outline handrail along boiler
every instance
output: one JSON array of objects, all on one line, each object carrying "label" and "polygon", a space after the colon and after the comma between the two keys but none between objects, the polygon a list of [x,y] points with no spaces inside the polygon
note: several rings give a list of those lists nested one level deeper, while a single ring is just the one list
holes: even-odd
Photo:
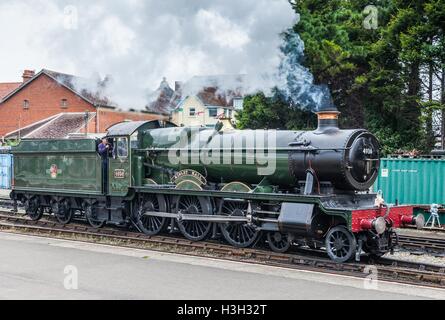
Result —
[{"label": "handrail along boiler", "polygon": [[[378,256],[392,250],[396,243],[394,229],[409,224],[423,225],[423,217],[414,217],[411,206],[386,206],[376,202],[376,195],[368,191],[379,174],[379,144],[374,135],[364,129],[342,130],[338,128],[338,111],[332,106],[318,111],[318,128],[313,131],[275,131],[257,130],[253,134],[264,137],[274,134],[274,145],[261,145],[251,139],[253,131],[247,130],[177,127],[167,121],[123,122],[109,128],[107,137],[114,147],[113,156],[109,159],[107,189],[103,185],[102,169],[103,163],[97,152],[97,142],[93,139],[39,140],[23,140],[14,150],[14,176],[12,198],[23,203],[31,219],[40,219],[45,210],[52,212],[61,223],[69,223],[75,214],[82,214],[96,229],[108,223],[124,226],[134,225],[139,231],[152,235],[167,231],[174,232],[179,230],[188,239],[199,241],[211,237],[221,237],[234,246],[249,247],[263,240],[276,252],[285,252],[294,244],[326,249],[330,258],[338,262],[343,262],[360,255],[362,251]],[[266,172],[264,163],[254,162],[263,146],[267,147],[266,153],[274,152],[275,170]],[[176,155],[184,161],[172,161],[172,154]]]}]

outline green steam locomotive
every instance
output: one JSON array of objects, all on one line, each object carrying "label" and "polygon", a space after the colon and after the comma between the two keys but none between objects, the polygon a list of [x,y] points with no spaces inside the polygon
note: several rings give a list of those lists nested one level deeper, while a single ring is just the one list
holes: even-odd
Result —
[{"label": "green steam locomotive", "polygon": [[408,224],[423,225],[422,217],[414,217],[411,206],[389,206],[376,202],[376,195],[368,192],[379,172],[379,143],[372,134],[362,129],[342,130],[337,127],[338,111],[329,108],[318,111],[319,125],[315,131],[226,130],[219,125],[215,128],[178,127],[168,122],[159,121],[119,123],[109,128],[107,138],[112,148],[105,162],[98,153],[98,141],[94,139],[24,140],[14,149],[14,171],[12,199],[22,202],[29,217],[34,220],[40,219],[45,211],[49,211],[63,224],[69,223],[75,215],[82,215],[95,229],[110,224],[126,227],[132,226],[149,236],[165,232],[181,232],[188,240],[199,241],[211,237],[224,239],[233,246],[247,247],[266,242],[273,251],[285,252],[293,245],[305,245],[315,248],[325,248],[330,258],[338,262],[360,257],[361,252],[379,256],[393,249],[396,244],[395,229]]}]

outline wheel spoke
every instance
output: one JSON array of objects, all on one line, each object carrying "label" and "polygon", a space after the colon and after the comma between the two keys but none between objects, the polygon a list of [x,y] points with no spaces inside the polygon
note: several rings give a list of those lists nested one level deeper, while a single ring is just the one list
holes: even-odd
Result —
[{"label": "wheel spoke", "polygon": [[283,234],[276,232],[268,232],[267,235],[267,239],[269,246],[273,251],[283,253],[289,250],[291,246],[291,242],[288,235],[287,234]]},{"label": "wheel spoke", "polygon": [[[197,241],[202,240],[208,235],[211,230],[211,224],[210,222],[194,220],[186,220],[182,221],[179,221],[179,227],[184,236],[191,240]],[[203,210],[203,205],[208,199],[192,196],[181,196],[178,201],[177,208],[187,214],[198,215],[209,214]]]},{"label": "wheel spoke", "polygon": [[351,258],[355,250],[355,241],[354,236],[346,227],[342,226],[337,226],[330,230],[326,238],[326,249],[330,257],[335,261],[340,262],[344,262]]},{"label": "wheel spoke", "polygon": [[[226,223],[221,223],[220,228],[225,239],[231,244],[235,246],[242,247],[247,247],[251,245],[255,241],[257,237],[259,232],[254,229],[246,223],[240,222],[228,222]],[[231,216],[242,217],[246,216],[248,207],[248,202],[230,201],[224,201],[224,202],[221,208],[222,210],[222,215]]]}]

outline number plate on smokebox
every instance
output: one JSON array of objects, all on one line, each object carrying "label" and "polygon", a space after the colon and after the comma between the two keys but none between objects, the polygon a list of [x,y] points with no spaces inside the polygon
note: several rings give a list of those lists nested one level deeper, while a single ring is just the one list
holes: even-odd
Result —
[{"label": "number plate on smokebox", "polygon": [[124,179],[125,177],[125,170],[123,169],[115,169],[114,172],[114,178],[119,179]]}]

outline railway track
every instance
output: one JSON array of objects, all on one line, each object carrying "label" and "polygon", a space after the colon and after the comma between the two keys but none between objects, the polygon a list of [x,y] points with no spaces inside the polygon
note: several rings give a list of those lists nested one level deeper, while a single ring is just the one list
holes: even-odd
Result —
[{"label": "railway track", "polygon": [[[437,255],[441,256],[445,256],[445,233],[443,239],[436,237],[421,236],[407,235],[399,235],[399,242],[400,248],[409,251],[414,251],[418,253],[425,253]],[[0,213],[1,213],[2,208],[13,209],[13,204],[12,200],[0,197]],[[443,228],[435,228],[445,232]]]},{"label": "railway track", "polygon": [[443,255],[445,258],[445,238],[430,237],[409,235],[399,235],[399,245],[403,248],[410,251],[416,251],[425,252],[438,255]]},{"label": "railway track", "polygon": [[248,263],[254,263],[301,270],[309,270],[335,274],[340,274],[364,278],[368,276],[370,272],[377,272],[378,279],[382,280],[434,287],[445,288],[445,267],[383,258],[374,263],[375,268],[369,268],[369,264],[363,263],[352,263],[338,264],[328,259],[315,254],[303,254],[296,252],[284,254],[275,253],[261,248],[254,248],[242,249],[212,241],[200,242],[193,242],[186,239],[173,236],[154,236],[150,237],[140,233],[112,228],[95,229],[82,223],[75,223],[68,225],[62,225],[47,218],[39,221],[32,221],[23,216],[0,211],[0,230],[6,232],[98,243],[103,244],[184,254],[205,257],[209,257]]},{"label": "railway track", "polygon": [[[399,235],[399,242],[401,247],[407,250],[412,251],[423,251],[427,253],[438,254],[445,254],[445,234],[443,239],[438,239],[437,237],[417,236]],[[0,197],[0,212],[1,214],[1,208],[13,209],[13,203],[11,199],[7,198]],[[443,228],[429,228],[426,230],[436,231],[445,233],[445,229]],[[407,228],[412,229],[416,229],[416,226],[406,226]]]},{"label": "railway track", "polygon": [[[445,234],[443,240],[436,237],[419,236],[405,235],[399,235],[399,244],[402,249],[409,251],[414,251],[418,253],[427,253],[441,256],[445,256]],[[13,209],[13,204],[12,200],[0,197],[0,208],[8,208],[9,209]],[[445,232],[445,229],[439,228],[434,228],[433,232],[436,229]],[[0,209],[0,214],[2,210]]]}]

